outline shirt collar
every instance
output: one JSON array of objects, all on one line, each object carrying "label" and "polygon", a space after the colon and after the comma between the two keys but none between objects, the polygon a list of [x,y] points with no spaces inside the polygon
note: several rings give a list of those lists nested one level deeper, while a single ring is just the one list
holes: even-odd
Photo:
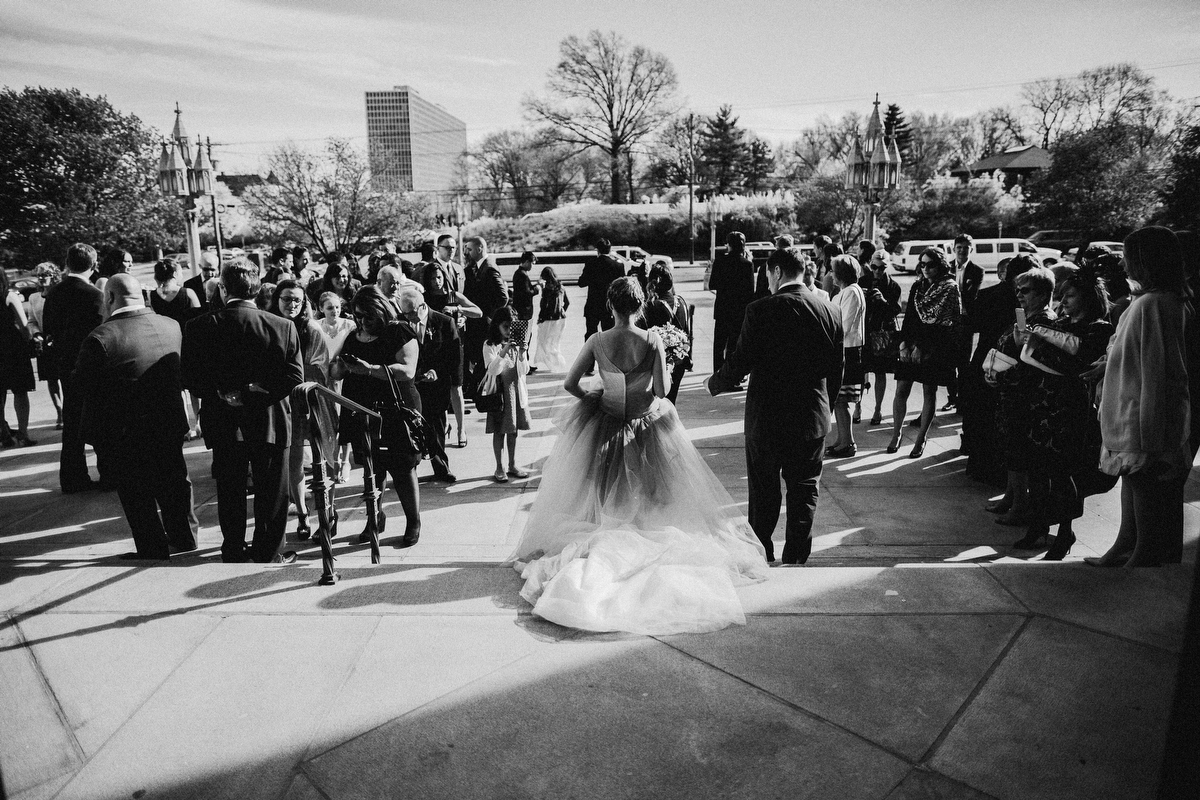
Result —
[{"label": "shirt collar", "polygon": [[132,312],[143,310],[147,308],[143,305],[138,305],[134,306],[125,306],[112,310],[109,314],[109,320],[120,315],[126,315]]}]

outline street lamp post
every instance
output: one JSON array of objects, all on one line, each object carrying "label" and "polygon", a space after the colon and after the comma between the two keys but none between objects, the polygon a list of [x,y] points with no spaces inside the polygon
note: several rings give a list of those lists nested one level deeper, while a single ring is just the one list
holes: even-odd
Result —
[{"label": "street lamp post", "polygon": [[[160,156],[158,182],[160,189],[166,196],[179,198],[184,204],[187,248],[192,275],[199,274],[200,246],[198,224],[198,198],[213,195],[213,169],[210,155],[201,144],[198,136],[196,158],[192,159],[190,142],[181,120],[181,112],[177,103],[175,111],[176,117],[170,141],[162,143],[162,151]],[[218,224],[214,212],[214,224]]]},{"label": "street lamp post", "polygon": [[865,239],[874,242],[876,233],[876,215],[881,192],[898,186],[901,163],[901,158],[895,136],[884,128],[879,110],[879,100],[876,94],[873,111],[862,141],[856,135],[852,148],[851,157],[848,163],[845,182],[845,188],[856,188],[863,192],[865,204]]}]

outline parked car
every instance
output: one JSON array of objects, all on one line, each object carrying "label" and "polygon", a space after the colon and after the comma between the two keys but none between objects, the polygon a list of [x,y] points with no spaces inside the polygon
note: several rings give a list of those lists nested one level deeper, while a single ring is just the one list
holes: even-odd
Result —
[{"label": "parked car", "polygon": [[1039,248],[1050,248],[1065,252],[1069,248],[1077,246],[1086,236],[1085,232],[1077,230],[1061,229],[1053,229],[1051,230],[1039,230],[1028,236],[1027,240]]},{"label": "parked car", "polygon": [[669,270],[673,269],[673,259],[668,256],[651,254],[640,247],[623,245],[614,245],[611,251],[612,255],[621,259],[626,263],[627,268],[635,262],[644,261],[648,269],[661,264]]},{"label": "parked car", "polygon": [[928,247],[934,247],[949,255],[952,251],[952,240],[913,240],[899,243],[892,254],[892,265],[898,273],[917,272],[917,265],[921,253]]},{"label": "parked car", "polygon": [[[1111,241],[1094,241],[1089,243],[1089,246],[1094,245],[1100,245],[1108,247],[1116,256],[1123,257],[1124,249],[1123,242]],[[1079,247],[1072,247],[1063,254],[1063,260],[1067,261],[1071,263],[1076,263]]]},{"label": "parked car", "polygon": [[28,273],[24,271],[15,269],[7,269],[6,271],[10,288],[21,294],[23,300],[27,301],[32,294],[40,291],[40,283]]}]

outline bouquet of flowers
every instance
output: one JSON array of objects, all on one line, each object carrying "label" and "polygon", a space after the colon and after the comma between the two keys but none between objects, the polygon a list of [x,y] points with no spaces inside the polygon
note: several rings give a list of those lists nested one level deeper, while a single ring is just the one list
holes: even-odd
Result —
[{"label": "bouquet of flowers", "polygon": [[650,331],[656,333],[662,341],[665,349],[668,368],[680,363],[685,363],[690,353],[690,346],[686,333],[673,325],[667,324],[653,327]]}]

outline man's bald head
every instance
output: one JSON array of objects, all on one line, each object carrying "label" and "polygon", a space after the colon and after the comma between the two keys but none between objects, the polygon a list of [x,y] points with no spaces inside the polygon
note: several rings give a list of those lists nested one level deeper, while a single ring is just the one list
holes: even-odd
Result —
[{"label": "man's bald head", "polygon": [[139,308],[144,307],[144,301],[141,284],[135,277],[127,273],[119,273],[110,277],[105,285],[105,297],[110,313],[120,308]]},{"label": "man's bald head", "polygon": [[377,284],[381,291],[390,296],[394,294],[397,286],[400,283],[401,273],[395,266],[385,266],[378,271],[377,278]]}]

